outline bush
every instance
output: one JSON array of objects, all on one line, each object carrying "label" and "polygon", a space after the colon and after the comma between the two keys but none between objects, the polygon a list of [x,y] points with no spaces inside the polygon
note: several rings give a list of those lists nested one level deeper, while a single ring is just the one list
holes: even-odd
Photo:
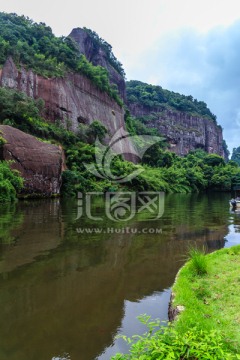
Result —
[{"label": "bush", "polygon": [[15,200],[17,196],[17,192],[19,192],[23,186],[23,179],[20,177],[18,172],[10,169],[10,165],[8,162],[4,161],[0,161],[0,203],[10,202]]},{"label": "bush", "polygon": [[131,345],[129,354],[119,354],[119,353],[112,357],[112,360],[177,360],[183,360],[187,359],[194,360],[200,359],[213,360],[223,360],[240,359],[229,351],[224,343],[221,333],[215,330],[207,331],[200,330],[193,328],[183,333],[179,333],[174,327],[170,325],[167,327],[159,326],[159,321],[151,321],[149,316],[143,315],[139,320],[148,326],[148,332],[141,336],[136,335],[131,338],[120,336]]}]

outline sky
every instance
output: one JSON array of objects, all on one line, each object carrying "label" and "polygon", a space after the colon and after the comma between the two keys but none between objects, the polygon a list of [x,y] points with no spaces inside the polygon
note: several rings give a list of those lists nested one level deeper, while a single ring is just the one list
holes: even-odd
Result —
[{"label": "sky", "polygon": [[70,0],[66,1],[46,0],[0,0],[0,11],[11,12],[27,16],[37,22],[44,22],[52,28],[55,35],[60,36],[67,36],[74,27],[87,27],[95,31],[104,39],[112,45],[114,53],[123,65],[128,80],[138,80],[160,86],[166,89],[192,96],[198,100],[205,101],[210,109],[217,117],[218,122],[224,129],[223,134],[230,150],[240,145],[240,0],[120,0]]}]

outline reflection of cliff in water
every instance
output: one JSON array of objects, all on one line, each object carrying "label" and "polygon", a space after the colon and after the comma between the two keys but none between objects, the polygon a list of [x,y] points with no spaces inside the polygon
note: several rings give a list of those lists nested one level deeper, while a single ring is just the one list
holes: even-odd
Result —
[{"label": "reflection of cliff in water", "polygon": [[16,240],[14,236],[12,235],[12,231],[22,224],[23,220],[23,215],[21,211],[17,211],[16,208],[16,204],[14,203],[9,203],[5,204],[0,204],[0,247],[1,251],[7,246],[13,244]]},{"label": "reflection of cliff in water", "polygon": [[0,261],[0,272],[12,271],[14,268],[34,261],[35,257],[58,246],[61,239],[61,223],[59,219],[61,211],[59,200],[52,201],[46,200],[40,200],[27,202],[20,201],[8,210],[3,218],[2,212],[0,212],[0,223],[5,220],[5,227],[8,231],[8,235],[7,239],[12,239],[6,242],[6,236],[2,242],[1,253],[5,255],[1,257],[4,259]]},{"label": "reflection of cliff in water", "polygon": [[[61,207],[57,201],[32,202],[28,204],[19,203],[18,210],[23,215],[24,223],[11,232],[17,240],[13,246],[3,248],[1,254],[0,303],[1,323],[0,327],[1,349],[1,360],[50,359],[58,354],[69,353],[72,360],[94,359],[106,346],[110,346],[124,316],[124,300],[135,302],[156,291],[161,291],[171,286],[178,270],[183,264],[182,259],[190,244],[201,245],[207,243],[211,249],[223,247],[224,243],[223,239],[227,232],[227,218],[220,214],[218,223],[214,225],[214,219],[205,217],[206,207],[201,205],[203,212],[193,211],[191,216],[186,218],[186,208],[190,202],[175,201],[176,206],[172,207],[172,198],[171,205],[167,201],[164,216],[156,223],[135,221],[127,226],[138,229],[158,227],[162,229],[161,234],[128,234],[77,234],[76,227],[90,225],[89,220],[83,219],[76,221],[76,203],[69,203]],[[105,219],[104,229],[111,224]],[[185,210],[185,218],[181,214]],[[203,223],[207,218],[208,224]],[[201,224],[197,224],[198,217]]]}]

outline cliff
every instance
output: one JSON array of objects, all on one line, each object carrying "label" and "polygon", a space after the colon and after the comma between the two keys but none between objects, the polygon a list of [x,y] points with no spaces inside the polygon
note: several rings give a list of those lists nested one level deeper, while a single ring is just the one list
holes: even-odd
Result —
[{"label": "cliff", "polygon": [[19,171],[24,180],[23,195],[45,196],[60,195],[61,177],[62,171],[64,167],[63,157],[63,153],[61,148],[57,146],[39,141],[34,137],[10,126],[4,125],[0,125],[1,136],[7,141],[0,150],[0,160],[14,161],[11,166],[14,169]]},{"label": "cliff", "polygon": [[209,153],[215,153],[226,158],[227,156],[224,151],[223,146],[223,141],[222,128],[220,127],[212,120],[202,116],[192,115],[190,113],[167,109],[163,107],[149,107],[137,103],[133,104],[128,104],[131,113],[134,117],[143,119],[146,127],[158,129],[161,134],[166,138],[169,144],[169,150],[181,156],[188,154],[189,151],[197,149],[202,149]]},{"label": "cliff", "polygon": [[[117,71],[111,63],[110,58],[114,57],[114,61],[119,64],[119,63],[112,53],[110,55],[109,47],[111,50],[111,46],[98,37],[96,33],[93,32],[86,29],[76,28],[72,30],[69,36],[74,40],[77,45],[78,49],[80,53],[86,56],[87,60],[91,62],[95,66],[99,65],[103,67],[107,70],[109,74],[109,78],[111,83],[116,85],[118,89],[120,95],[124,100],[126,96],[126,89],[124,77],[121,71]],[[105,48],[102,44],[106,44]]]},{"label": "cliff", "polygon": [[109,97],[107,93],[100,91],[89,79],[84,76],[79,74],[69,73],[63,78],[45,78],[36,74],[31,71],[27,71],[22,67],[19,71],[10,57],[0,71],[0,86],[16,89],[25,93],[29,96],[35,99],[42,98],[45,103],[45,110],[44,117],[53,122],[60,120],[73,131],[76,132],[80,123],[89,124],[95,120],[99,120],[112,134],[118,129],[124,125],[124,111],[114,100]]}]

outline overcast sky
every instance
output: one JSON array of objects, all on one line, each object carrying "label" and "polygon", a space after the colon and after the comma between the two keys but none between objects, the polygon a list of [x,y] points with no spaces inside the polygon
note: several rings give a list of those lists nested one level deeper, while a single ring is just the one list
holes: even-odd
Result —
[{"label": "overcast sky", "polygon": [[113,46],[113,52],[123,64],[127,75],[127,79],[135,79],[154,84],[159,84],[164,88],[195,97],[206,102],[224,129],[224,136],[230,149],[240,146],[240,0],[232,0],[123,0],[119,1],[111,0],[40,0],[0,0],[0,11],[14,12],[20,15],[24,14],[37,22],[41,21],[52,27],[53,31],[57,36],[69,34],[74,27],[81,27],[85,26],[94,30],[103,38]]}]

